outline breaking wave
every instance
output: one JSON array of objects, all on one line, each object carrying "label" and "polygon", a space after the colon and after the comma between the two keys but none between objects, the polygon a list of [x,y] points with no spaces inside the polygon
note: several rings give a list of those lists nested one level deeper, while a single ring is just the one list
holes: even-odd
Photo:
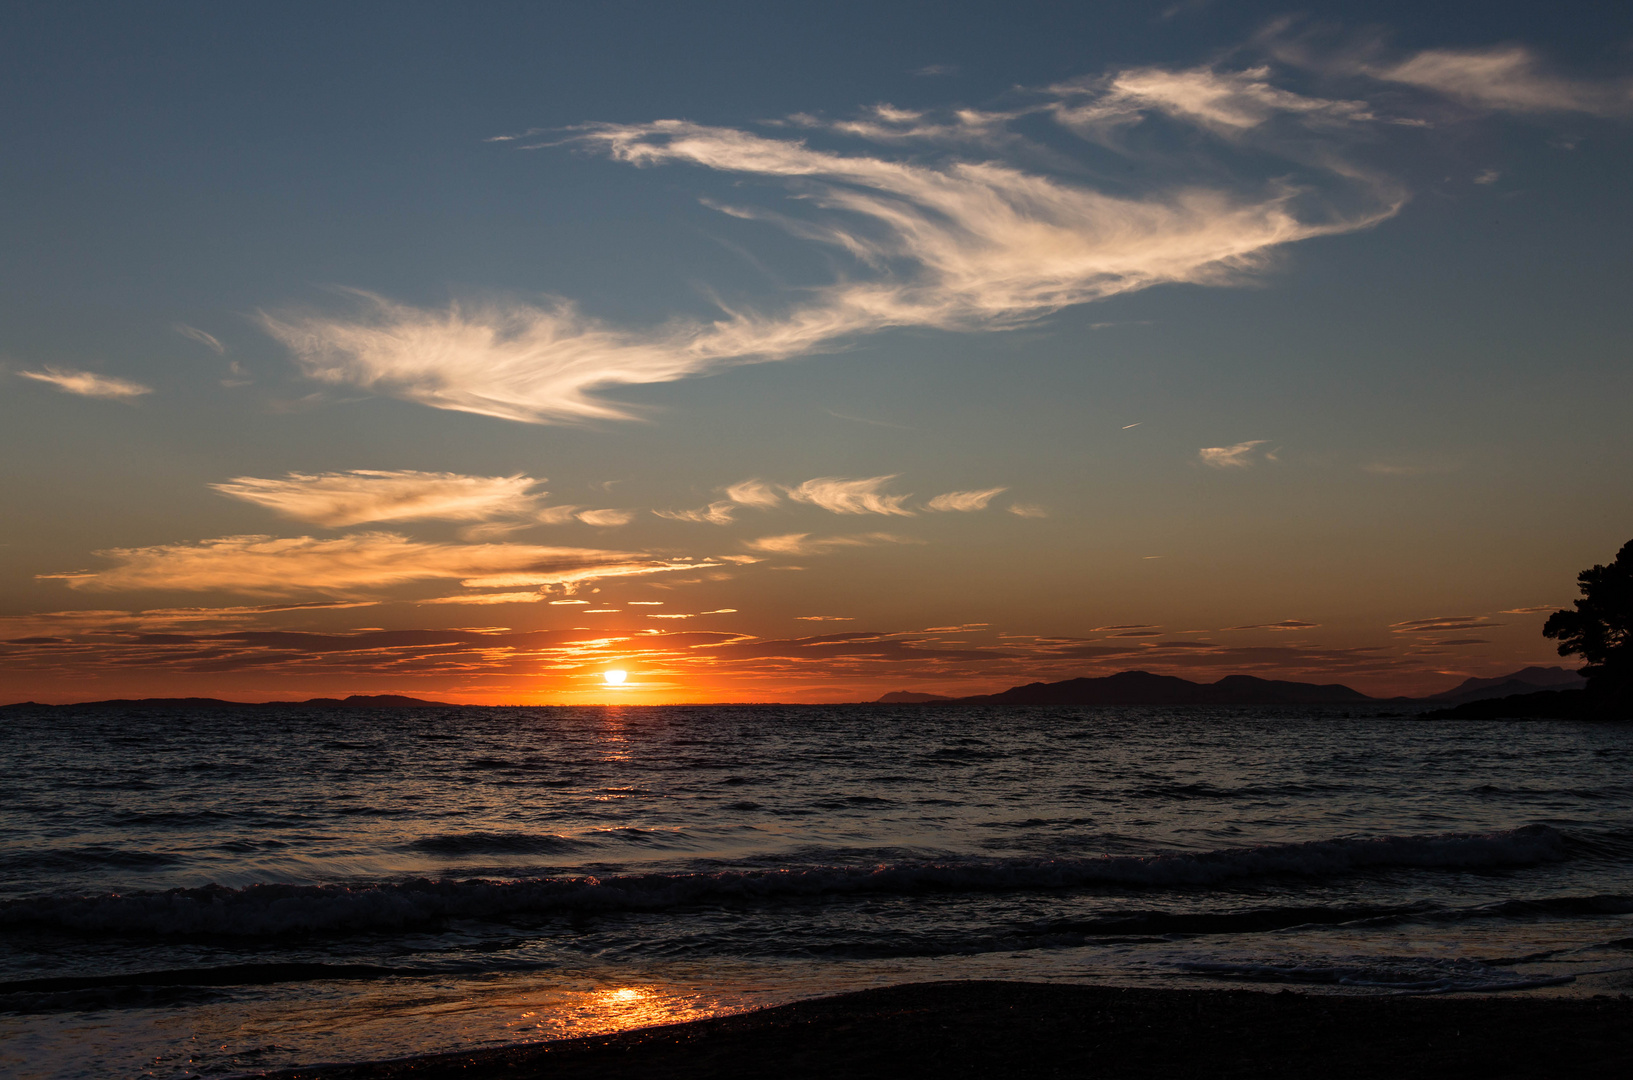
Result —
[{"label": "breaking wave", "polygon": [[1501,869],[1566,859],[1567,838],[1552,827],[1534,825],[1494,833],[1338,839],[1143,857],[1117,856],[1078,859],[909,862],[867,866],[812,866],[794,869],[534,878],[514,881],[420,879],[360,886],[259,884],[236,889],[217,886],[123,895],[22,899],[0,904],[0,929],[34,928],[81,932],[159,935],[273,936],[293,933],[380,930],[422,926],[453,918],[494,918],[531,913],[662,910],[705,903],[759,903],[860,894],[893,895],[1059,889],[1076,887],[1197,888],[1273,876],[1329,877],[1387,868]]}]

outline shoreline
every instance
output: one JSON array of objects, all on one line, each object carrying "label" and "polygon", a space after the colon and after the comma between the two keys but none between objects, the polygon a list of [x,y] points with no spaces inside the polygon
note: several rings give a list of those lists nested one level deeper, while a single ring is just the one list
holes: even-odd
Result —
[{"label": "shoreline", "polygon": [[527,1080],[531,1078],[726,1078],[1022,1076],[1189,1077],[1545,1077],[1613,1075],[1633,1061],[1633,998],[1524,996],[1346,996],[1243,990],[1117,988],[1082,984],[966,981],[899,984],[689,1022],[606,1034],[364,1063],[319,1065],[250,1075],[276,1080]]}]

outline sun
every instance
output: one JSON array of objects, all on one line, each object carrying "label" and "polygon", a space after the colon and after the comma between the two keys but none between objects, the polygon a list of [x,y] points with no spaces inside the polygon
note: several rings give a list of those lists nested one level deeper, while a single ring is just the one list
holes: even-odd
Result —
[{"label": "sun", "polygon": [[604,672],[604,678],[607,684],[612,685],[620,685],[624,683],[627,677],[627,673],[623,670],[619,669],[612,669]]}]

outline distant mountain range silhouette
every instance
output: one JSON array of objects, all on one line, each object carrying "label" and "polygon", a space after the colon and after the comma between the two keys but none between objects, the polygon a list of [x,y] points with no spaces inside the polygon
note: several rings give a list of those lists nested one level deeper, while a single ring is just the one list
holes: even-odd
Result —
[{"label": "distant mountain range silhouette", "polygon": [[911,692],[900,692],[880,698],[880,702],[903,703],[926,700],[956,704],[1043,706],[1212,705],[1319,704],[1365,703],[1374,699],[1343,685],[1320,685],[1263,679],[1245,675],[1232,675],[1211,684],[1201,684],[1181,678],[1138,671],[1129,671],[1103,677],[1085,677],[1051,683],[1037,682],[1011,688],[996,694],[937,699]]},{"label": "distant mountain range silhouette", "polygon": [[1287,705],[1376,703],[1384,701],[1456,704],[1542,690],[1574,690],[1585,684],[1576,672],[1561,667],[1528,667],[1509,675],[1485,679],[1472,678],[1450,691],[1423,698],[1376,699],[1341,684],[1314,684],[1231,675],[1209,684],[1141,671],[1128,671],[1102,677],[1085,677],[1050,683],[1037,682],[1014,687],[999,693],[955,698],[915,691],[897,691],[881,696],[876,703],[889,704],[934,703],[1045,706]]}]

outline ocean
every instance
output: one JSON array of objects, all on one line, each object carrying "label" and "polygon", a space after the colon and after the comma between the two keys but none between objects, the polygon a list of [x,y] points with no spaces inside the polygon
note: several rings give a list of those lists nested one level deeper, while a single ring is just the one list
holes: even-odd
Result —
[{"label": "ocean", "polygon": [[151,711],[99,708],[6,710],[0,726],[0,1072],[20,1078],[234,1076],[301,1064],[367,1060],[623,1029],[898,982],[986,978],[1365,994],[1621,992],[1633,986],[1633,724],[1438,721],[1328,709],[1007,709],[924,706],[697,707]]}]

